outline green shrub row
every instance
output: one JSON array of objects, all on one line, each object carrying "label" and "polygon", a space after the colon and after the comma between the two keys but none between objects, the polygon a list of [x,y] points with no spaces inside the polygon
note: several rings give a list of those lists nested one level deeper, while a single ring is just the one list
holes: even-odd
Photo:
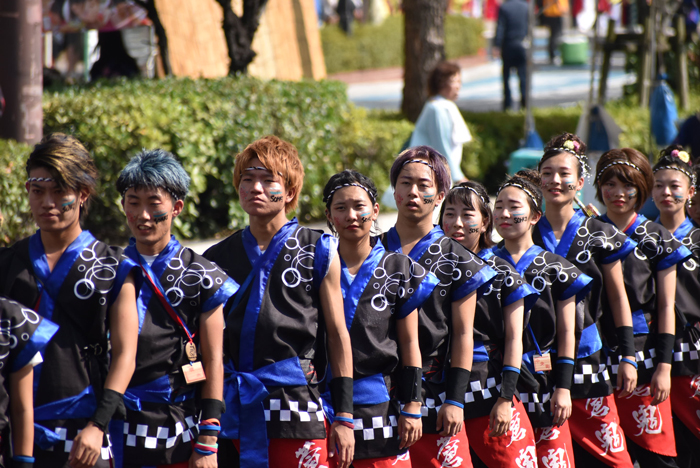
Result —
[{"label": "green shrub row", "polygon": [[[177,155],[192,178],[191,190],[183,214],[175,219],[175,234],[185,238],[203,238],[245,224],[246,218],[238,203],[232,181],[233,157],[251,142],[267,134],[274,134],[295,144],[307,171],[297,213],[301,220],[308,221],[323,218],[322,190],[330,176],[346,167],[356,167],[384,184],[386,167],[411,132],[411,123],[377,120],[349,104],[344,84],[332,81],[291,83],[242,77],[211,80],[168,79],[155,81],[125,81],[114,83],[101,83],[85,88],[72,88],[44,95],[44,133],[60,131],[72,134],[84,142],[93,155],[101,175],[97,197],[84,224],[99,238],[115,243],[126,241],[128,234],[115,185],[117,176],[128,160],[143,148],[163,148]],[[3,196],[0,200],[0,210],[6,215],[0,245],[34,232],[35,226],[29,217],[24,188],[24,166],[30,147],[5,141],[0,144],[0,165],[11,177],[2,177]]]},{"label": "green shrub row", "polygon": [[[321,37],[327,73],[331,74],[339,72],[403,66],[404,56],[403,36],[404,30],[403,15],[394,15],[389,17],[380,25],[358,24],[354,27],[352,36],[347,36],[337,25],[331,25],[321,28]],[[445,50],[447,58],[450,59],[477,54],[484,45],[482,20],[458,15],[447,15],[445,22]]]}]

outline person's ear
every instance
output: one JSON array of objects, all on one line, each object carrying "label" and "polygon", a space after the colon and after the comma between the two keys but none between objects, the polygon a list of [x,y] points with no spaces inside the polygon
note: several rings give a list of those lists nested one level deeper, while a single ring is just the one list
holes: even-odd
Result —
[{"label": "person's ear", "polygon": [[179,215],[182,211],[184,207],[184,201],[182,200],[178,200],[174,203],[173,207],[172,216],[173,218]]},{"label": "person's ear", "polygon": [[378,218],[379,213],[380,209],[379,203],[375,203],[373,209],[372,221],[376,221]]},{"label": "person's ear", "polygon": [[445,192],[443,191],[441,191],[436,195],[435,200],[435,207],[439,206],[443,201],[445,197]]},{"label": "person's ear", "polygon": [[532,226],[536,225],[541,218],[542,214],[537,212],[532,212],[531,210],[530,219],[529,221],[531,225]]},{"label": "person's ear", "polygon": [[585,181],[585,177],[581,176],[578,181],[577,185],[576,186],[576,190],[577,192],[583,189]]}]

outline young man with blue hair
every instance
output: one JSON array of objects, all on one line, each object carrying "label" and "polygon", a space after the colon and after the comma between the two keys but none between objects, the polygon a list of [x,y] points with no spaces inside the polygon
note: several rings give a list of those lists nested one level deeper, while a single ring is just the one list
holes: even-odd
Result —
[{"label": "young man with blue hair", "polygon": [[112,439],[117,465],[125,467],[216,467],[217,438],[223,406],[223,305],[239,287],[213,263],[180,244],[171,234],[172,220],[182,212],[191,179],[172,154],[160,149],[142,152],[130,160],[117,180],[117,188],[122,195],[122,203],[133,238],[124,253],[137,264],[137,304],[139,320],[139,335],[136,369],[124,397],[126,408],[125,421],[112,421]]}]

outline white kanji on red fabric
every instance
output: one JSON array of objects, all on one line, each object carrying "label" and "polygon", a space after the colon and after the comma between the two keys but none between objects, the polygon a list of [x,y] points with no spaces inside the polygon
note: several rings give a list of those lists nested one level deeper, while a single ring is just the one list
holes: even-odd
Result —
[{"label": "white kanji on red fabric", "polygon": [[598,398],[591,398],[587,399],[586,404],[586,410],[590,411],[590,417],[601,418],[607,416],[611,409],[605,404],[604,397],[600,397]]}]

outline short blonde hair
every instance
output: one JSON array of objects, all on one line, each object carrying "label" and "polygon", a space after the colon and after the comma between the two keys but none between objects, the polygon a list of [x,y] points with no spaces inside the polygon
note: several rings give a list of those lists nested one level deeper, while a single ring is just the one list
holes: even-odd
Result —
[{"label": "short blonde hair", "polygon": [[284,206],[286,214],[296,209],[299,196],[303,186],[304,170],[296,148],[292,144],[272,135],[268,135],[250,144],[240,153],[236,155],[233,178],[234,186],[238,192],[243,171],[254,158],[258,158],[263,166],[272,173],[281,175],[287,190],[294,190],[294,198]]}]

